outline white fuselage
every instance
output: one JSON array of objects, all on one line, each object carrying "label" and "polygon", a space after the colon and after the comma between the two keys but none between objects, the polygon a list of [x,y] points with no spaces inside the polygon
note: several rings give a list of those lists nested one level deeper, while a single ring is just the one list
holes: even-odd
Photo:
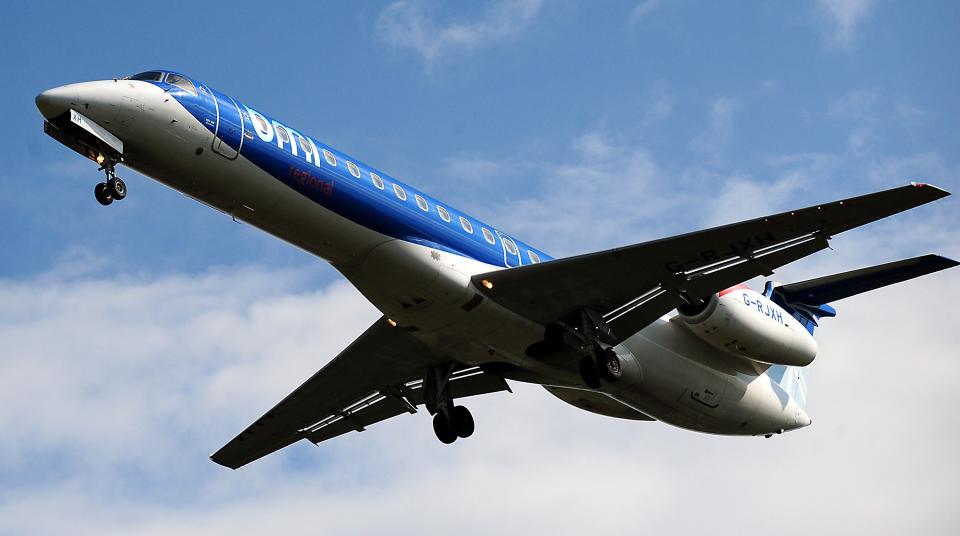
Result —
[{"label": "white fuselage", "polygon": [[[525,348],[542,338],[543,327],[520,317],[488,299],[468,311],[461,305],[475,293],[470,277],[501,268],[465,257],[387,236],[337,214],[297,192],[242,156],[231,160],[211,149],[215,136],[171,96],[153,84],[125,79],[70,85],[60,89],[74,93],[79,111],[124,141],[124,164],[227,214],[263,230],[327,260],[341,272],[382,312],[401,326],[417,326],[414,336],[465,364],[508,363],[522,372],[515,379],[571,388],[583,388],[576,368],[526,356]],[[619,382],[604,384],[600,392],[650,417],[687,429],[720,434],[753,435],[775,433],[808,425],[810,421],[798,403],[764,372],[769,366],[724,350],[697,336],[679,317],[659,319],[615,348],[629,373]],[[801,327],[795,337],[810,337]],[[124,108],[133,99],[136,108]]]}]

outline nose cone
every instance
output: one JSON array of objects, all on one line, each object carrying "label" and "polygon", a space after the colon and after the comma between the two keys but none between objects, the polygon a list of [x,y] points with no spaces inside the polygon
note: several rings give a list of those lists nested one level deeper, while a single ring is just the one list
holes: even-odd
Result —
[{"label": "nose cone", "polygon": [[66,85],[47,90],[38,95],[35,100],[37,108],[45,118],[50,119],[57,117],[63,114],[73,106],[77,106],[78,94],[75,85]]}]

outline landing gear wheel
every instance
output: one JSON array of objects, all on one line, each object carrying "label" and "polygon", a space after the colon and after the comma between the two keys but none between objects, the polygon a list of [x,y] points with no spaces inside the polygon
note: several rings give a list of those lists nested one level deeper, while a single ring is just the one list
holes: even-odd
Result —
[{"label": "landing gear wheel", "polygon": [[601,385],[598,368],[593,358],[589,356],[586,356],[581,359],[579,366],[579,370],[582,378],[585,384],[592,389],[598,389]]},{"label": "landing gear wheel", "polygon": [[455,406],[452,412],[451,418],[456,435],[461,438],[467,438],[471,436],[475,429],[475,424],[471,413],[466,407],[460,406]]},{"label": "landing gear wheel", "polygon": [[114,176],[107,181],[107,186],[112,197],[117,201],[124,199],[127,193],[126,187],[124,181],[118,177]]},{"label": "landing gear wheel", "polygon": [[107,183],[100,183],[95,186],[95,196],[97,200],[101,205],[105,206],[109,205],[113,202],[113,198],[108,187]]},{"label": "landing gear wheel", "polygon": [[451,423],[442,412],[438,412],[433,419],[433,428],[438,439],[445,444],[451,444],[457,439],[458,435]]},{"label": "landing gear wheel", "polygon": [[613,382],[617,380],[621,377],[623,372],[622,367],[622,363],[619,357],[612,348],[605,348],[600,355],[600,371],[606,380]]}]

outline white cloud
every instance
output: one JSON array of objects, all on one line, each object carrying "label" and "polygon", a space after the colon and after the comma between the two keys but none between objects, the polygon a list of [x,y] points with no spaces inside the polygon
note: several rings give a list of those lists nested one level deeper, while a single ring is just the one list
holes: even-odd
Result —
[{"label": "white cloud", "polygon": [[643,100],[645,107],[642,112],[640,123],[641,127],[648,127],[670,116],[672,112],[676,100],[665,84],[661,82],[653,85]]},{"label": "white cloud", "polygon": [[[0,345],[3,349],[0,373],[0,424],[6,431],[0,447],[0,472],[14,472],[38,450],[55,452],[69,447],[72,459],[84,462],[66,471],[117,470],[109,464],[132,464],[149,473],[184,457],[199,462],[294,387],[350,341],[352,328],[361,320],[372,320],[376,315],[357,292],[344,283],[333,285],[322,292],[303,292],[304,273],[289,270],[269,272],[259,268],[239,268],[196,275],[180,274],[152,279],[122,277],[110,280],[57,275],[60,270],[24,281],[0,281]],[[193,439],[189,447],[181,443],[188,437]]]},{"label": "white cloud", "polygon": [[740,107],[739,101],[726,97],[717,97],[711,104],[705,125],[691,140],[689,145],[690,149],[702,157],[712,162],[719,162],[722,158],[726,149],[733,139],[734,131],[734,122],[735,116]]},{"label": "white cloud", "polygon": [[[929,314],[928,297],[947,304],[960,299],[956,275],[944,274],[839,303],[840,317],[823,322],[821,354],[813,366],[810,405],[814,426],[771,439],[705,436],[661,425],[603,418],[568,407],[534,386],[514,384],[514,392],[469,400],[479,427],[474,437],[447,447],[436,442],[425,415],[405,416],[326,443],[320,448],[297,445],[235,472],[214,465],[205,456],[330,358],[376,316],[360,296],[340,282],[314,292],[302,289],[303,273],[242,269],[125,280],[29,278],[1,282],[0,424],[3,428],[0,509],[0,533],[191,534],[288,531],[314,533],[437,533],[455,527],[463,533],[634,533],[640,518],[646,531],[689,533],[708,527],[720,535],[769,530],[769,516],[730,516],[747,504],[758,511],[779,512],[785,504],[803,505],[779,530],[786,533],[877,531],[955,532],[952,500],[960,490],[960,468],[945,463],[960,446],[960,432],[950,426],[955,387],[960,378],[952,316]],[[844,248],[819,269],[850,268],[860,254]],[[117,340],[104,336],[120,318],[125,329]],[[876,242],[880,255],[896,254],[891,243]]]},{"label": "white cloud", "polygon": [[426,3],[420,0],[401,0],[392,3],[381,11],[376,27],[377,36],[388,44],[398,48],[412,49],[420,55],[428,68],[440,61],[460,53],[473,51],[513,40],[532,22],[541,8],[542,0],[498,0],[488,7],[478,21],[441,23],[434,20]]},{"label": "white cloud", "polygon": [[876,123],[884,121],[892,121],[905,126],[914,125],[926,117],[927,113],[922,108],[906,99],[885,93],[873,88],[852,90],[830,101],[827,110],[827,115],[833,118],[863,123]]},{"label": "white cloud", "polygon": [[872,89],[860,89],[851,91],[831,101],[828,106],[828,115],[837,118],[865,121],[871,121],[877,118],[878,108],[881,104],[882,96],[879,91]]},{"label": "white cloud", "polygon": [[509,232],[525,237],[537,246],[558,254],[579,253],[655,237],[643,235],[657,225],[655,217],[669,210],[672,203],[663,199],[654,204],[648,201],[656,197],[661,171],[653,156],[647,149],[612,138],[603,130],[589,131],[573,140],[569,157],[550,161],[511,162],[507,167],[518,177],[522,177],[536,185],[531,192],[506,199],[494,206],[490,221],[510,221]]},{"label": "white cloud", "polygon": [[634,7],[630,12],[628,16],[628,25],[632,26],[637,24],[649,15],[649,13],[655,9],[659,4],[661,0],[643,0]]},{"label": "white cloud", "polygon": [[735,176],[721,178],[722,189],[711,197],[709,204],[711,217],[706,221],[710,225],[719,225],[780,212],[796,191],[803,188],[803,183],[795,181],[788,175],[772,181],[758,181],[746,176]]},{"label": "white cloud", "polygon": [[903,183],[907,181],[926,182],[942,185],[946,185],[948,181],[954,181],[960,170],[950,167],[941,154],[932,152],[917,154],[883,158],[873,162],[868,171],[867,176],[873,184],[884,184]]},{"label": "white cloud", "polygon": [[830,101],[826,111],[826,117],[842,124],[849,129],[847,136],[847,148],[852,157],[871,157],[873,148],[884,132],[891,129],[916,131],[916,127],[921,126],[927,116],[926,111],[906,99],[871,88],[852,90]]},{"label": "white cloud", "polygon": [[826,27],[824,31],[828,44],[843,49],[849,49],[856,39],[856,29],[867,17],[872,9],[876,4],[876,0],[816,0],[817,10]]}]

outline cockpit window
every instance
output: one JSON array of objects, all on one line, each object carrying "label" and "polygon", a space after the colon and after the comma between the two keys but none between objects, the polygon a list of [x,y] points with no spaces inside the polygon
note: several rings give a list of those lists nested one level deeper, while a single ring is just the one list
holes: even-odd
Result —
[{"label": "cockpit window", "polygon": [[147,71],[129,77],[130,80],[136,80],[145,81],[158,82],[163,78],[163,73],[159,71]]},{"label": "cockpit window", "polygon": [[170,84],[178,87],[196,96],[197,92],[195,85],[188,79],[173,73],[169,73],[166,78],[166,82]]}]

